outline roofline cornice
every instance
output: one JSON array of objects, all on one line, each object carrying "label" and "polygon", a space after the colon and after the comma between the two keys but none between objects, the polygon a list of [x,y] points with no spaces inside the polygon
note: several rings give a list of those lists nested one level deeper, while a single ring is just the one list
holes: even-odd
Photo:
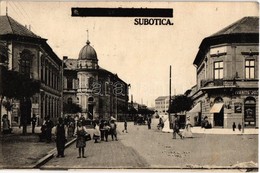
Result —
[{"label": "roofline cornice", "polygon": [[210,46],[215,45],[227,43],[258,43],[259,45],[259,33],[239,33],[235,34],[228,34],[220,35],[209,37],[204,38],[201,43],[199,47],[199,50],[197,54],[193,63],[193,64],[198,66],[201,62],[207,51]]}]

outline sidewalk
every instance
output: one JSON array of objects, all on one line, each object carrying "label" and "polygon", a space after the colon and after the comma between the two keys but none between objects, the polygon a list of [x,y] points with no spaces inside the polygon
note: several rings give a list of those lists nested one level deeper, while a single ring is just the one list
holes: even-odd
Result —
[{"label": "sidewalk", "polygon": [[[203,134],[221,134],[226,135],[235,134],[240,135],[238,134],[249,135],[258,135],[258,129],[252,128],[245,128],[243,133],[237,129],[234,132],[233,129],[227,128],[216,128],[206,129],[199,127],[192,127],[191,129],[192,133]],[[173,130],[169,128],[169,121],[167,120],[163,129],[162,128],[162,132],[171,133],[173,132]],[[180,129],[180,131],[183,131],[183,129]]]},{"label": "sidewalk", "polygon": [[[31,133],[31,127],[27,126],[27,134],[25,135],[22,134],[22,128],[16,127],[12,127],[13,129],[13,133],[11,134],[4,135],[0,135],[0,169],[30,169],[34,167],[38,162],[41,158],[45,157],[47,153],[54,149],[55,150],[56,145],[53,138],[52,143],[40,142],[39,143],[39,139],[40,127],[36,127],[35,131],[35,135]],[[54,133],[54,128],[53,131]]]},{"label": "sidewalk", "polygon": [[[234,132],[233,129],[214,128],[210,129],[206,129],[199,127],[192,127],[191,129],[192,133],[203,134],[215,134],[230,135],[234,134],[239,135],[239,134],[248,135],[258,135],[258,129],[252,129],[246,128],[244,129],[244,133],[243,133],[237,129]],[[167,128],[169,129],[165,128],[161,131],[168,133],[172,133],[173,131],[174,130]],[[182,131],[183,131],[183,129],[179,130]]]}]

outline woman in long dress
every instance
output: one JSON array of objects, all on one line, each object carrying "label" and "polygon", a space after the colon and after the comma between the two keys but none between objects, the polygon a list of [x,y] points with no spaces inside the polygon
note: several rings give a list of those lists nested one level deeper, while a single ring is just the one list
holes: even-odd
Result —
[{"label": "woman in long dress", "polygon": [[190,117],[188,116],[186,121],[186,125],[184,130],[182,134],[183,137],[188,138],[192,138],[193,136],[191,129],[191,125],[192,126],[190,121]]},{"label": "woman in long dress", "polygon": [[86,146],[86,141],[85,136],[87,133],[86,129],[83,125],[82,127],[82,123],[80,122],[76,123],[79,125],[75,128],[75,135],[77,136],[76,143],[76,148],[78,148],[79,156],[76,158],[86,158],[84,154],[84,150]]}]

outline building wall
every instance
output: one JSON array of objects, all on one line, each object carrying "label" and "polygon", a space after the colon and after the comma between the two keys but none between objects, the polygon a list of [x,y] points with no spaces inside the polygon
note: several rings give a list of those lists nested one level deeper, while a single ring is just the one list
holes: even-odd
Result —
[{"label": "building wall", "polygon": [[[218,97],[221,97],[223,99],[224,125],[222,125],[226,128],[231,128],[234,121],[237,126],[239,122],[241,125],[245,115],[245,102],[247,98],[252,98],[256,101],[255,114],[255,122],[256,124],[251,127],[258,127],[258,113],[259,115],[258,106],[258,89],[259,59],[258,61],[259,55],[258,44],[244,43],[243,44],[237,43],[232,44],[223,44],[211,46],[203,59],[204,59],[197,69],[197,82],[198,90],[194,93],[193,98],[194,99],[202,102],[202,117],[208,116],[209,120],[214,127],[214,114],[209,112],[214,104],[214,100]],[[223,61],[223,79],[220,79],[220,83],[215,83],[214,76],[214,62],[218,61]],[[255,67],[253,79],[246,79],[245,62],[246,59],[254,60]],[[235,106],[241,105],[241,110],[238,114],[235,110]]]},{"label": "building wall", "polygon": [[169,97],[167,97],[160,99],[156,99],[155,102],[155,109],[156,109],[158,114],[167,114],[167,113],[169,106]]},{"label": "building wall", "polygon": [[[16,41],[10,40],[12,41],[8,41],[8,46],[11,52],[9,55],[9,60],[8,69],[20,72],[20,65],[19,61],[22,57],[25,51],[30,52],[31,56],[32,55],[30,67],[30,77],[36,80],[40,80],[41,82],[40,93],[35,94],[31,99],[32,105],[31,114],[35,114],[39,119],[40,125],[45,116],[49,115],[54,122],[60,115],[60,104],[61,100],[60,99],[61,91],[60,82],[61,76],[60,69],[61,69],[60,65],[56,63],[50,55],[40,45],[32,43]],[[20,116],[19,112],[20,106],[18,100],[13,100],[14,107],[11,112],[11,120],[14,125],[20,124]]]}]

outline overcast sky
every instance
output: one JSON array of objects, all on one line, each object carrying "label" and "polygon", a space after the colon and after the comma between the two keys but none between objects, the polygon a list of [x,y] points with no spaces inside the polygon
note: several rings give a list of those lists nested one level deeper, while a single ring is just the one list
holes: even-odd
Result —
[{"label": "overcast sky", "polygon": [[[130,94],[133,94],[134,100],[140,103],[142,101],[149,106],[154,106],[154,100],[159,96],[168,95],[169,91],[169,66],[172,65],[172,94],[182,94],[196,84],[196,70],[193,65],[193,61],[198,51],[198,48],[203,38],[211,35],[245,16],[258,16],[258,4],[253,2],[145,2],[140,3],[134,2],[68,2],[48,2],[26,1],[22,2],[8,0],[8,14],[20,23],[24,25],[31,25],[34,33],[44,38],[48,39],[48,43],[59,57],[66,56],[70,58],[78,58],[79,51],[86,44],[87,38],[87,29],[89,32],[89,39],[97,54],[100,66],[118,75],[122,79],[127,83],[131,84]],[[71,17],[71,7],[128,7],[143,8],[147,7],[160,8],[172,8],[174,11],[171,21],[175,24],[171,26],[146,26],[134,25],[134,18],[88,17]],[[6,1],[1,2],[1,15],[5,15]]]}]

